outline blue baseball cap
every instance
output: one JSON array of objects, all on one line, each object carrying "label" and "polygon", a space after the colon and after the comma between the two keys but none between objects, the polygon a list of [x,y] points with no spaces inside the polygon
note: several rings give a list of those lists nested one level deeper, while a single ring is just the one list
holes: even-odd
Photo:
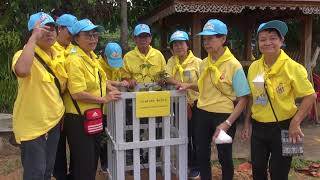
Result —
[{"label": "blue baseball cap", "polygon": [[201,32],[197,35],[218,35],[216,34],[226,35],[228,34],[228,30],[226,24],[221,21],[217,19],[210,19],[204,26],[202,32]]},{"label": "blue baseball cap", "polygon": [[73,35],[75,35],[82,31],[89,31],[94,29],[98,32],[100,32],[104,31],[104,28],[103,27],[98,25],[94,25],[89,19],[84,19],[77,21],[72,27],[72,29],[70,33]]},{"label": "blue baseball cap", "polygon": [[174,41],[179,41],[177,40],[184,41],[188,41],[189,39],[189,38],[188,34],[184,31],[178,31],[180,30],[176,31],[172,34],[170,38],[169,43],[172,43]]},{"label": "blue baseball cap", "polygon": [[288,28],[285,22],[278,20],[271,20],[273,21],[269,21],[265,23],[263,23],[259,26],[257,31],[258,33],[264,30],[269,29],[275,29],[279,32],[282,37],[284,37],[288,31]]},{"label": "blue baseball cap", "polygon": [[122,49],[119,44],[112,42],[111,42],[107,44],[105,48],[104,54],[107,59],[108,64],[112,67],[115,68],[119,68],[123,66],[122,51]]},{"label": "blue baseball cap", "polygon": [[133,34],[134,36],[138,36],[143,33],[147,33],[151,35],[151,32],[149,26],[145,24],[137,24],[139,25],[135,26]]},{"label": "blue baseball cap", "polygon": [[48,24],[52,24],[56,25],[56,24],[53,18],[49,15],[43,12],[40,12],[36,13],[30,16],[28,23],[28,29],[29,31],[33,30],[34,26],[35,26],[36,22],[40,20],[41,22],[41,24],[39,25],[43,26]]},{"label": "blue baseball cap", "polygon": [[72,26],[77,22],[77,18],[74,16],[70,14],[64,14],[60,16],[56,21],[57,25],[62,26],[66,26],[68,28],[69,32],[72,32]]}]

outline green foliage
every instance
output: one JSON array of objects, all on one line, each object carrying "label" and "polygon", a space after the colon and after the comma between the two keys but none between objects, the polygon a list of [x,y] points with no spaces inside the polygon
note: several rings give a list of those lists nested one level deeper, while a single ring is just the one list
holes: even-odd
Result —
[{"label": "green foliage", "polygon": [[13,104],[16,96],[17,88],[17,82],[15,77],[11,70],[11,60],[15,52],[20,48],[21,44],[20,38],[18,37],[21,35],[17,32],[13,31],[9,31],[2,29],[0,29],[0,53],[1,51],[0,61],[0,112],[12,112]]},{"label": "green foliage", "polygon": [[320,163],[320,160],[315,161],[307,160],[298,158],[294,158],[292,159],[291,168],[296,169],[300,169],[309,167],[312,163]]}]

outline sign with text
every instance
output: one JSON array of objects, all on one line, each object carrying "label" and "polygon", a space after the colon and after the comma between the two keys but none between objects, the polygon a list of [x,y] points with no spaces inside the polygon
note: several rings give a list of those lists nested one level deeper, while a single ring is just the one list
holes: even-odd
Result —
[{"label": "sign with text", "polygon": [[150,117],[154,117],[169,116],[170,112],[170,92],[168,91],[158,91],[156,92],[137,92],[136,95],[136,116],[137,118]]}]

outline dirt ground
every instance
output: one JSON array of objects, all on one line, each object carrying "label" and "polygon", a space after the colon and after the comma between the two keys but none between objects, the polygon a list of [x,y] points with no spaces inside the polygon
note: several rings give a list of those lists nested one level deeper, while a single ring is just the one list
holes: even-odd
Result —
[{"label": "dirt ground", "polygon": [[[10,144],[7,137],[3,138],[0,138],[0,144],[2,150],[0,152],[0,180],[22,180],[22,171],[20,159],[20,153],[19,148],[11,145]],[[248,167],[248,164],[242,164],[249,159],[249,143],[240,140],[238,136],[241,129],[241,127],[238,127],[238,132],[236,137],[234,141],[233,152],[234,150],[234,158],[239,159],[239,161],[235,163],[235,180],[248,180],[252,179],[250,167]],[[305,155],[301,158],[311,160],[320,160],[320,125],[307,124],[303,126],[303,130],[305,134],[304,149],[305,147]],[[312,180],[319,179],[299,173],[291,169],[289,180]],[[219,169],[219,165],[215,164],[212,169],[213,179],[217,180],[221,179],[221,170]],[[100,170],[98,170],[96,180],[107,180],[106,175]],[[142,179],[148,179],[148,175],[147,170],[142,170]],[[133,177],[127,174],[126,179],[129,180],[133,180]],[[215,160],[216,158],[214,151],[213,152],[212,159]],[[159,172],[157,179],[163,179]],[[173,175],[173,179],[175,179]]]}]

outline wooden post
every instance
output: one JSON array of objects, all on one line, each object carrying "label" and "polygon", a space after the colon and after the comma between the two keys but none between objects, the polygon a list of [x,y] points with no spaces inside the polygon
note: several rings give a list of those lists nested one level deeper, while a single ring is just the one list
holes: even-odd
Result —
[{"label": "wooden post", "polygon": [[196,13],[193,13],[192,16],[192,28],[191,32],[192,44],[192,50],[195,56],[202,58],[201,55],[201,37],[196,35],[200,32],[201,32],[201,20],[200,16]]},{"label": "wooden post", "polygon": [[304,30],[302,42],[303,46],[303,52],[302,50],[303,56],[303,61],[302,63],[305,67],[308,73],[309,77],[312,72],[311,65],[311,60],[312,56],[311,52],[312,48],[312,15],[305,15],[304,18]]},{"label": "wooden post", "polygon": [[246,17],[244,18],[247,18],[247,22],[245,27],[243,27],[245,30],[245,50],[243,58],[241,64],[244,66],[250,66],[252,57],[252,44],[251,46],[252,39],[252,35],[254,27],[254,23],[250,18]]},{"label": "wooden post", "polygon": [[165,50],[167,46],[167,29],[165,23],[165,19],[161,19],[160,21],[159,19],[160,33],[160,46],[161,50]]}]

